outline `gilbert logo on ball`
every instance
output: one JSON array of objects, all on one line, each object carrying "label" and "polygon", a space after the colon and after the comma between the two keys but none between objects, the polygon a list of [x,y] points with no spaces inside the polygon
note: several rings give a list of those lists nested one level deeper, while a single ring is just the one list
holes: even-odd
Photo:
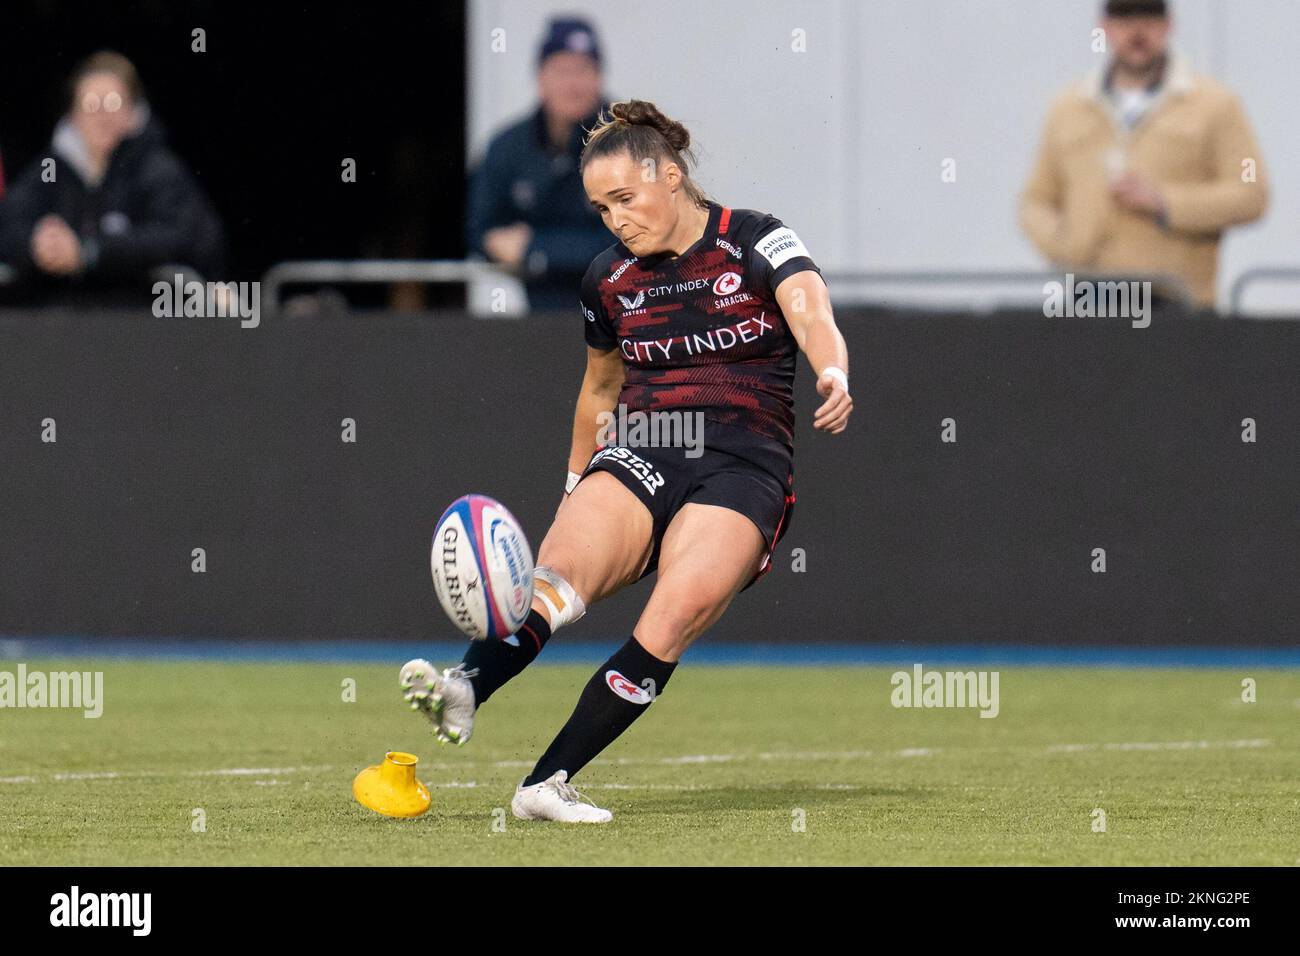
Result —
[{"label": "gilbert logo on ball", "polygon": [[432,542],[431,573],[439,602],[453,623],[471,639],[504,639],[514,634],[527,618],[533,597],[533,555],[519,523],[502,504],[486,496],[471,493],[456,500],[439,519]]}]

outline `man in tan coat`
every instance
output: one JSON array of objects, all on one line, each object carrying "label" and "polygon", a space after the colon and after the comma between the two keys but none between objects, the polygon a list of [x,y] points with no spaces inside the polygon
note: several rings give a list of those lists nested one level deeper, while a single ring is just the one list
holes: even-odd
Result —
[{"label": "man in tan coat", "polygon": [[1059,96],[1050,110],[1035,166],[1021,199],[1021,226],[1046,258],[1061,268],[1098,273],[1167,274],[1181,279],[1199,305],[1214,307],[1218,244],[1225,228],[1260,218],[1267,204],[1267,186],[1256,142],[1238,99],[1214,80],[1192,73],[1186,61],[1168,49],[1170,22],[1165,0],[1106,0],[1102,24],[1111,58],[1109,65]]}]

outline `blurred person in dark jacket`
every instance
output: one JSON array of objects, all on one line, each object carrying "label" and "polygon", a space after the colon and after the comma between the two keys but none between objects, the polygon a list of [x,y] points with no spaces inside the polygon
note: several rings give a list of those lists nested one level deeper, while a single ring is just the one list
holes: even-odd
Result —
[{"label": "blurred person in dark jacket", "polygon": [[594,127],[603,102],[600,49],[592,26],[580,19],[553,19],[539,51],[537,78],[540,104],[532,114],[495,135],[471,183],[467,220],[469,249],[514,272],[523,279],[532,309],[571,309],[590,260],[609,245],[609,235],[585,194],[578,167],[586,130]]},{"label": "blurred person in dark jacket", "polygon": [[224,267],[224,237],[220,220],[195,180],[166,143],[161,125],[151,114],[135,67],[122,55],[105,51],[90,56],[76,69],[69,84],[69,110],[56,126],[47,155],[36,160],[12,183],[0,207],[0,259],[14,268],[25,290],[61,301],[131,301],[147,289],[150,271],[164,265],[182,265],[206,278],[219,277]]}]

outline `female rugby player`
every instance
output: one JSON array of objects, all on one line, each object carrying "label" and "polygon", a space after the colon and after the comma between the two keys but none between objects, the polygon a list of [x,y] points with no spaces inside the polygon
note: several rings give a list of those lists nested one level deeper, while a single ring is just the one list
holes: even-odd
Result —
[{"label": "female rugby player", "polygon": [[[618,241],[591,263],[580,289],[588,361],[574,417],[567,489],[538,554],[532,610],[517,633],[505,641],[475,641],[458,665],[439,674],[426,660],[410,661],[399,677],[408,701],[431,719],[440,740],[464,743],[470,737],[476,708],[530,663],[557,629],[582,617],[588,607],[657,569],[657,581],[632,635],[586,684],[571,717],[514,794],[511,810],[517,818],[606,823],[613,814],[582,800],[568,781],[630,726],[664,688],[686,648],[717,621],[734,597],[769,571],[776,545],[789,527],[793,503],[793,386],[797,352],[802,349],[818,377],[814,427],[837,435],[845,429],[853,405],[847,389],[847,355],[820,272],[795,233],[769,214],[724,207],[706,197],[688,174],[690,133],[646,101],[617,103],[590,134],[581,159],[584,189]],[[703,447],[649,447],[598,427],[621,403],[625,413],[695,415],[703,425]]]}]

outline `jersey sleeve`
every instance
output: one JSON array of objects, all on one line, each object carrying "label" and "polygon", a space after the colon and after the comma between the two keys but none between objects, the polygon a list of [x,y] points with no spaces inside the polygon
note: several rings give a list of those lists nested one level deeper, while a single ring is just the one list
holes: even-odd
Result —
[{"label": "jersey sleeve", "polygon": [[592,348],[602,351],[613,350],[617,345],[615,330],[605,311],[598,288],[596,263],[594,261],[587,271],[581,284],[581,295],[580,304],[583,317],[586,343]]},{"label": "jersey sleeve", "polygon": [[751,277],[765,289],[772,291],[789,276],[805,270],[820,271],[803,243],[794,231],[775,216],[765,215],[757,224],[753,233],[748,260]]}]

